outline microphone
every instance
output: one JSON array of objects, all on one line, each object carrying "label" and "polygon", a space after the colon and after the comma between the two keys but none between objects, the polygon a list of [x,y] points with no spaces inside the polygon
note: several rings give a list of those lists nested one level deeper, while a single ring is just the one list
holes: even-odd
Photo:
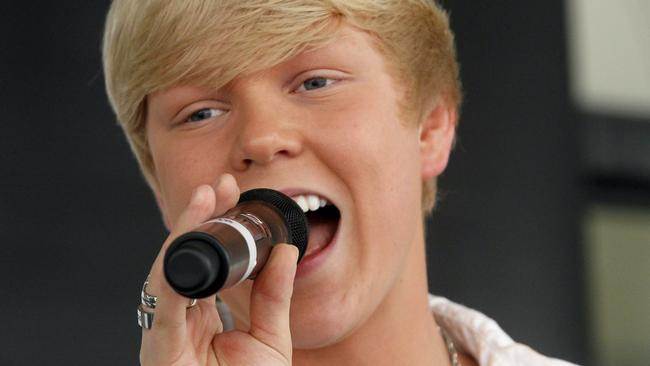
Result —
[{"label": "microphone", "polygon": [[289,197],[280,192],[271,189],[261,188],[247,191],[241,194],[238,204],[220,217],[205,222],[192,231],[184,234],[175,239],[167,250],[164,260],[164,274],[168,282],[177,293],[189,298],[205,298],[221,290],[238,284],[246,279],[254,279],[266,262],[273,246],[279,243],[294,244],[299,250],[298,262],[302,259],[307,247],[309,229],[306,217],[299,205]]}]

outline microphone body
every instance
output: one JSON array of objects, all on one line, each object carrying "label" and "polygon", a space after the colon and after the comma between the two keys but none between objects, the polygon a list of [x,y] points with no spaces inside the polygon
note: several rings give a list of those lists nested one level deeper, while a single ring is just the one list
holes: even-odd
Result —
[{"label": "microphone body", "polygon": [[280,192],[268,189],[256,189],[242,193],[239,203],[220,217],[207,221],[192,231],[184,234],[175,239],[167,250],[164,260],[164,273],[168,282],[177,293],[190,298],[201,298],[209,296],[224,288],[236,285],[246,279],[254,279],[267,261],[273,246],[279,243],[286,243],[296,245],[300,251],[299,262],[306,250],[308,237],[307,220],[301,208],[290,198]]}]

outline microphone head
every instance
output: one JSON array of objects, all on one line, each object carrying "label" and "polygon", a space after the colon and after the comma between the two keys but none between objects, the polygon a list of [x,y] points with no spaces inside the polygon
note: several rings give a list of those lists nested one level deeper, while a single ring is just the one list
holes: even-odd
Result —
[{"label": "microphone head", "polygon": [[286,195],[278,191],[266,188],[260,188],[247,191],[240,195],[239,203],[246,201],[262,201],[270,204],[278,210],[284,219],[289,232],[289,237],[288,244],[294,244],[299,250],[299,256],[298,261],[300,261],[306,252],[309,235],[309,231],[308,222],[306,216],[298,204],[292,199]]}]

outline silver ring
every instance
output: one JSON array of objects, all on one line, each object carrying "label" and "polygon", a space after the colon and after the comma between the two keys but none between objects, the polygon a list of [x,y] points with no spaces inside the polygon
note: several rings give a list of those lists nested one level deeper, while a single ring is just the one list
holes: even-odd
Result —
[{"label": "silver ring", "polygon": [[157,296],[151,295],[147,293],[147,287],[149,283],[150,276],[147,276],[147,277],[142,287],[141,296],[141,304],[147,306],[148,308],[155,309],[156,307],[157,300]]},{"label": "silver ring", "polygon": [[146,329],[151,329],[151,328],[153,324],[154,313],[153,312],[149,312],[145,310],[142,304],[140,304],[137,309],[138,320],[138,324],[141,328]]},{"label": "silver ring", "polygon": [[[141,295],[141,304],[137,307],[138,324],[141,328],[146,329],[151,329],[153,324],[154,316],[153,308],[155,310],[157,301],[157,296],[147,293],[147,287],[149,283],[150,276],[147,276],[142,288]],[[189,305],[185,308],[189,309],[197,304],[197,299],[190,299]]]},{"label": "silver ring", "polygon": [[[147,293],[147,287],[149,283],[150,276],[147,276],[142,288],[141,295],[141,304],[151,309],[155,309],[157,301],[157,296]],[[190,299],[189,305],[185,308],[191,308],[197,304],[197,299]]]}]

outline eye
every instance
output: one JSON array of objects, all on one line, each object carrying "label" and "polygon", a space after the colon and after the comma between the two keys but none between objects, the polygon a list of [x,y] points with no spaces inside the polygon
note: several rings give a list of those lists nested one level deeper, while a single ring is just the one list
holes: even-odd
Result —
[{"label": "eye", "polygon": [[304,81],[298,89],[298,91],[308,91],[323,88],[330,85],[336,81],[336,80],[328,78],[322,77],[314,77],[308,79]]},{"label": "eye", "polygon": [[224,114],[225,112],[224,110],[215,108],[205,108],[196,111],[189,116],[186,122],[197,122],[202,121],[209,118],[218,117]]}]

